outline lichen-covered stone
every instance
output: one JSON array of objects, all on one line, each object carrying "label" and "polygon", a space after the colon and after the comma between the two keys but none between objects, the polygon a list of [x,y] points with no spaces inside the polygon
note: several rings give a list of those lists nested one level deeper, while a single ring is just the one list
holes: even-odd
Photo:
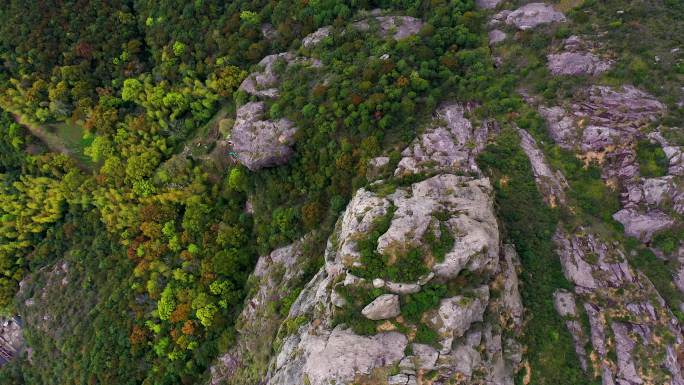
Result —
[{"label": "lichen-covered stone", "polygon": [[385,294],[378,297],[361,310],[362,315],[372,320],[382,320],[397,317],[400,313],[399,296],[392,294]]}]

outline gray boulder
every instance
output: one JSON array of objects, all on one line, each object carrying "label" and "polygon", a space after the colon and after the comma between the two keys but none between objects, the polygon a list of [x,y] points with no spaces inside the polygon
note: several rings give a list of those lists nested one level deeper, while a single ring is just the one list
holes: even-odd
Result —
[{"label": "gray boulder", "polygon": [[517,9],[506,16],[506,23],[514,26],[521,30],[531,29],[543,24],[547,24],[555,22],[565,22],[566,18],[564,14],[555,10],[553,6],[543,3],[529,3]]},{"label": "gray boulder", "polygon": [[574,295],[570,292],[563,289],[559,289],[554,292],[554,305],[556,310],[560,316],[566,318],[566,317],[573,318],[578,316],[576,304]]},{"label": "gray boulder", "polygon": [[400,314],[399,296],[394,294],[385,294],[378,297],[369,304],[363,308],[361,313],[367,318],[373,320],[380,320],[394,318]]},{"label": "gray boulder", "polygon": [[494,45],[505,40],[507,36],[506,33],[498,29],[494,29],[496,30],[489,31],[488,36],[490,45]]},{"label": "gray boulder", "polygon": [[231,139],[233,143],[233,148],[237,155],[239,161],[253,172],[262,168],[285,164],[293,154],[291,147],[294,142],[295,135],[298,130],[289,119],[282,118],[275,121],[263,119],[265,106],[263,102],[250,102],[240,107],[237,112],[235,123],[231,133]]},{"label": "gray boulder", "polygon": [[385,288],[392,293],[405,295],[406,294],[411,294],[419,292],[421,290],[421,286],[416,283],[404,283],[386,282]]},{"label": "gray boulder", "polygon": [[388,385],[405,385],[407,384],[409,380],[409,376],[405,374],[402,373],[388,377]]},{"label": "gray boulder", "polygon": [[433,370],[437,361],[439,354],[434,348],[428,345],[415,343],[412,345],[412,349],[415,356],[416,366],[418,369],[427,370]]},{"label": "gray boulder", "polygon": [[647,241],[651,238],[653,234],[661,230],[666,229],[675,224],[674,219],[660,210],[656,209],[642,213],[634,209],[622,209],[613,215],[614,219],[621,223],[624,227],[625,234]]},{"label": "gray boulder", "polygon": [[373,158],[368,161],[368,165],[366,171],[366,177],[369,181],[377,178],[381,175],[388,169],[390,158],[385,156],[382,156]]}]

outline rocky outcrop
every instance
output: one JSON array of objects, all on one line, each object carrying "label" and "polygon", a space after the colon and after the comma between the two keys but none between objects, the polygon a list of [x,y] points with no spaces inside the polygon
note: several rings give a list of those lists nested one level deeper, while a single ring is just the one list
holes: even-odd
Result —
[{"label": "rocky outcrop", "polygon": [[453,278],[467,265],[473,271],[493,271],[499,252],[498,228],[491,207],[491,187],[487,179],[475,179],[448,174],[442,174],[412,185],[410,190],[399,189],[389,198],[395,210],[389,229],[378,239],[378,253],[393,256],[423,245],[425,238],[435,227],[439,227],[439,220],[435,216],[444,216],[449,219],[443,222],[444,228],[459,236],[455,240],[456,247],[446,253],[444,260],[433,264],[432,270],[438,277]]},{"label": "rocky outcrop", "polygon": [[571,52],[563,52],[561,53],[548,55],[548,67],[552,74],[557,75],[568,75],[572,76],[581,75],[591,75],[595,76],[606,71],[611,68],[611,63],[606,61],[602,61],[599,57],[591,53]]},{"label": "rocky outcrop", "polygon": [[567,187],[567,182],[560,171],[554,172],[549,165],[540,149],[539,149],[535,140],[526,130],[517,129],[521,139],[521,147],[528,157],[530,161],[536,182],[540,189],[547,204],[555,208],[559,204],[566,204],[565,190]]},{"label": "rocky outcrop", "polygon": [[295,384],[308,383],[312,385],[345,384],[351,383],[359,374],[370,374],[375,368],[395,365],[403,358],[408,339],[403,334],[396,332],[382,332],[372,336],[360,336],[345,328],[339,326],[330,331],[323,330],[316,334],[307,333],[298,335],[287,341],[276,359],[276,366],[280,365],[281,370],[276,371],[268,381],[269,384]]},{"label": "rocky outcrop", "polygon": [[279,95],[278,87],[280,82],[280,77],[276,69],[279,62],[284,67],[297,64],[317,68],[322,65],[319,60],[303,57],[298,57],[288,51],[284,53],[274,54],[266,56],[257,64],[258,69],[247,76],[240,85],[239,90],[260,98],[269,99],[276,99]]},{"label": "rocky outcrop", "polygon": [[534,28],[540,25],[556,22],[565,22],[566,18],[564,14],[555,10],[553,6],[543,3],[529,3],[509,13],[505,17],[506,24],[512,25],[521,30],[526,30]]},{"label": "rocky outcrop", "polygon": [[378,178],[390,169],[389,168],[390,158],[385,156],[378,156],[380,157],[373,158],[369,160],[368,165],[366,171],[366,178],[369,180],[373,180]]},{"label": "rocky outcrop", "polygon": [[605,152],[608,147],[629,144],[642,135],[639,128],[656,120],[664,111],[663,104],[644,92],[631,86],[624,86],[620,88],[614,88],[603,86],[592,86],[585,91],[584,95],[580,97],[570,105],[569,111],[561,107],[541,107],[540,112],[547,120],[549,124],[550,134],[561,147],[571,149],[578,148],[583,152]]},{"label": "rocky outcrop", "polygon": [[579,314],[576,305],[574,296],[572,293],[562,289],[558,289],[554,294],[554,306],[559,315],[565,319],[565,324],[573,338],[574,345],[576,353],[580,362],[581,368],[586,372],[588,368],[587,359],[587,355],[585,347],[588,341],[579,319]]},{"label": "rocky outcrop", "polygon": [[506,33],[498,29],[494,29],[496,30],[493,30],[488,33],[489,43],[491,45],[495,45],[505,40],[507,36]]},{"label": "rocky outcrop", "polygon": [[684,148],[681,146],[676,146],[672,145],[665,139],[661,133],[656,131],[649,134],[648,137],[653,141],[660,144],[668,159],[669,165],[668,174],[676,176],[684,176]]},{"label": "rocky outcrop", "polygon": [[565,109],[559,106],[551,107],[540,106],[538,109],[541,116],[546,120],[549,134],[554,141],[562,148],[568,150],[573,150],[579,141],[580,131],[576,124],[575,118],[571,115],[567,114]]},{"label": "rocky outcrop", "polygon": [[563,42],[564,51],[547,55],[548,67],[552,74],[557,75],[568,75],[572,76],[581,75],[589,75],[596,76],[610,69],[614,63],[610,60],[602,59],[594,53],[589,51],[593,47],[577,36],[571,36]]},{"label": "rocky outcrop", "polygon": [[[462,176],[479,145],[472,146],[472,138],[482,145],[486,142],[486,136],[465,119],[461,105],[450,105],[441,108],[429,128],[403,153],[404,157],[394,174],[399,177],[417,169],[433,175],[405,186],[388,189],[387,181],[379,181],[357,191],[339,220],[326,248],[324,268],[310,281],[292,306],[276,343],[276,357],[272,360],[266,382],[272,385],[309,383],[315,385],[363,383],[370,380],[393,384],[412,384],[425,383],[428,371],[434,384],[445,383],[456,378],[468,381],[505,385],[513,384],[513,376],[521,362],[521,348],[514,338],[522,323],[522,310],[516,274],[518,260],[511,245],[501,249],[490,183],[475,170],[471,176]],[[454,292],[443,292],[435,306],[414,315],[410,297],[426,290],[445,290],[446,284],[458,278],[465,270],[481,278],[469,284],[463,284]],[[415,255],[397,278],[392,276],[394,266]],[[434,247],[441,238],[450,239],[442,256]],[[369,259],[369,252],[375,253],[385,266],[381,268]],[[353,323],[363,321],[363,334]],[[435,335],[435,340],[424,340],[424,335]],[[504,339],[502,330],[508,330],[509,337]],[[502,293],[493,297],[492,290]]]},{"label": "rocky outcrop", "polygon": [[[284,118],[273,120],[264,119],[265,104],[261,101],[247,103],[239,107],[236,113],[235,121],[229,136],[231,140],[223,142],[229,152],[237,153],[237,160],[251,170],[255,171],[262,168],[285,164],[293,154],[291,147],[294,143],[297,127],[290,121]],[[294,65],[300,65],[306,68],[319,68],[323,65],[319,60],[305,57],[299,57],[290,52],[265,56],[257,65],[257,70],[249,74],[240,85],[239,90],[259,99],[277,99],[279,95],[280,75],[278,69],[279,65],[285,68]]]},{"label": "rocky outcrop", "polygon": [[276,63],[280,60],[287,62],[294,59],[294,55],[290,53],[283,53],[265,56],[257,65],[262,70],[254,72],[247,76],[240,85],[239,90],[246,92],[249,94],[264,98],[275,98],[279,95],[277,87],[279,81],[279,77],[276,73],[275,68]]},{"label": "rocky outcrop", "polygon": [[[570,231],[560,223],[554,240],[565,276],[574,288],[574,293],[562,290],[556,291],[554,298],[556,309],[566,322],[566,326],[573,337],[576,352],[582,366],[588,372],[601,377],[603,384],[683,384],[680,359],[676,354],[684,341],[677,320],[647,277],[630,266],[620,243],[606,241],[600,233],[592,228],[578,227]],[[658,229],[666,227],[671,220],[653,206],[664,200],[671,190],[668,178],[653,180],[639,178],[639,168],[635,161],[634,141],[642,136],[641,128],[658,117],[663,111],[663,105],[643,92],[631,87],[616,89],[605,87],[590,87],[582,100],[576,100],[571,106],[571,113],[562,107],[540,108],[540,112],[548,121],[552,138],[564,148],[576,151],[587,161],[595,161],[601,166],[603,178],[615,181],[633,196],[633,200],[651,205],[645,213],[635,204],[616,213],[615,218],[625,224],[625,233],[647,239]],[[544,160],[544,155],[527,149],[526,153],[533,164]],[[588,318],[588,329],[580,322],[583,312]],[[540,190],[548,189],[543,180],[536,178]]]},{"label": "rocky outcrop", "polygon": [[[684,341],[677,322],[649,280],[631,268],[618,243],[608,244],[597,235],[580,228],[571,235],[559,229],[554,238],[566,276],[575,286],[575,293],[582,301],[589,320],[592,348],[590,356],[599,358],[591,361],[594,371],[602,374],[604,383],[636,384],[651,383],[683,384],[681,369],[677,356],[672,355]],[[578,318],[568,292],[557,292],[556,303],[559,314],[572,319]],[[580,325],[565,322],[575,339],[576,349],[581,360],[584,354],[583,330]]]},{"label": "rocky outcrop", "polygon": [[422,20],[408,16],[378,16],[371,19],[360,20],[352,24],[353,27],[364,32],[369,31],[374,24],[377,23],[378,29],[378,33],[383,37],[391,37],[396,40],[400,40],[418,33],[423,25]]},{"label": "rocky outcrop", "polygon": [[292,122],[284,118],[273,121],[264,119],[264,110],[265,106],[263,102],[251,102],[242,106],[237,110],[235,123],[231,133],[232,147],[237,155],[240,162],[253,171],[266,167],[285,164],[293,154],[291,147],[294,142],[297,129]]},{"label": "rocky outcrop", "polygon": [[319,44],[322,40],[331,35],[333,29],[329,26],[325,26],[327,27],[322,27],[302,39],[302,46],[305,48],[311,48]]},{"label": "rocky outcrop", "polygon": [[441,353],[448,354],[451,350],[454,339],[463,336],[470,328],[473,323],[482,321],[487,303],[489,299],[489,290],[487,286],[483,286],[474,290],[472,296],[456,296],[440,300],[439,308],[432,314],[426,315],[429,325],[435,328],[438,332],[440,337]]},{"label": "rocky outcrop", "polygon": [[421,136],[402,152],[402,158],[395,172],[395,176],[414,174],[427,171],[434,172],[441,171],[446,172],[465,171],[479,172],[475,160],[476,155],[485,147],[488,136],[492,130],[489,124],[484,124],[476,130],[470,121],[464,116],[465,108],[458,104],[446,104],[438,109],[432,123]]},{"label": "rocky outcrop", "polygon": [[[623,224],[626,234],[648,241],[654,233],[672,226],[675,222],[669,210],[684,214],[684,196],[678,179],[674,177],[680,174],[682,169],[682,153],[679,147],[669,145],[658,132],[645,135],[642,129],[658,119],[665,111],[665,106],[652,96],[632,86],[613,88],[601,86],[592,86],[567,109],[562,107],[539,107],[540,114],[546,119],[550,135],[560,147],[578,152],[585,162],[595,162],[602,168],[602,177],[621,193],[622,209],[614,214],[614,219]],[[636,141],[648,139],[661,144],[670,162],[669,172],[674,176],[657,178],[641,178],[635,147]]]}]

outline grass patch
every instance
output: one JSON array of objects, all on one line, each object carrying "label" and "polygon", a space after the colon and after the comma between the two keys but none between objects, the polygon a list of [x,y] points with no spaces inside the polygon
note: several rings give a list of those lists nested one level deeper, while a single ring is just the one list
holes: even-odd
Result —
[{"label": "grass patch", "polygon": [[371,335],[376,333],[376,329],[379,322],[368,319],[361,314],[361,310],[379,296],[386,293],[383,289],[369,289],[361,287],[351,286],[341,286],[333,289],[346,300],[346,304],[341,308],[335,309],[333,317],[333,325],[344,324],[351,328],[356,334],[363,335]]},{"label": "grass patch", "polygon": [[675,252],[679,247],[680,242],[684,239],[684,226],[680,226],[664,230],[663,230],[655,234],[652,240],[652,245],[667,254],[671,254]]},{"label": "grass patch", "polygon": [[642,244],[639,240],[630,237],[626,239],[624,243],[630,263],[646,275],[656,288],[667,304],[670,309],[680,322],[684,322],[684,313],[679,310],[679,306],[684,300],[684,296],[675,285],[673,281],[674,267],[670,261],[658,258],[653,252]]},{"label": "grass patch", "polygon": [[668,170],[669,162],[665,153],[659,144],[650,143],[648,140],[638,141],[636,148],[637,160],[639,164],[640,172],[642,176],[647,178],[665,176]]},{"label": "grass patch", "polygon": [[401,297],[401,315],[408,321],[416,323],[419,322],[423,314],[427,311],[435,308],[439,305],[440,299],[445,297],[447,294],[447,287],[442,284],[430,284],[423,287],[421,291],[417,293],[406,295]]},{"label": "grass patch", "polygon": [[378,238],[389,229],[394,213],[395,208],[390,208],[386,215],[376,218],[373,224],[372,229],[365,238],[357,241],[357,247],[361,255],[360,261],[362,265],[361,267],[351,267],[350,272],[357,276],[368,279],[380,278],[396,282],[411,282],[416,280],[422,275],[429,273],[430,269],[425,264],[423,260],[424,251],[418,248],[413,248],[397,256],[391,262],[389,256],[381,254],[377,252]]},{"label": "grass patch", "polygon": [[521,292],[523,301],[531,316],[526,325],[521,340],[529,348],[526,355],[531,365],[532,383],[541,385],[562,384],[586,385],[592,382],[583,374],[573,347],[572,338],[553,306],[553,292],[558,288],[571,288],[563,274],[559,259],[555,254],[551,239],[558,222],[558,213],[545,205],[535,183],[531,167],[526,156],[520,147],[518,134],[511,130],[504,130],[494,143],[490,144],[478,158],[478,164],[492,179],[495,190],[498,215],[502,222],[506,238],[514,243],[519,254],[523,268]]},{"label": "grass patch", "polygon": [[433,256],[437,262],[443,262],[446,255],[453,248],[455,241],[455,239],[451,233],[451,230],[444,221],[440,221],[439,226],[440,234],[438,239],[433,231],[427,230],[424,236],[425,240],[431,251]]}]

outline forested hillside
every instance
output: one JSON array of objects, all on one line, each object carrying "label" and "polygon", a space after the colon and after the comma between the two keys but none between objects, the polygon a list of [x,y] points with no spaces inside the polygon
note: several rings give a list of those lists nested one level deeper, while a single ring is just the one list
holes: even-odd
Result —
[{"label": "forested hillside", "polygon": [[269,384],[273,385],[408,384],[684,384],[684,22],[684,3],[676,0],[565,0],[543,3],[516,0],[192,1],[168,0],[7,0],[0,8],[0,314],[0,384]]}]

